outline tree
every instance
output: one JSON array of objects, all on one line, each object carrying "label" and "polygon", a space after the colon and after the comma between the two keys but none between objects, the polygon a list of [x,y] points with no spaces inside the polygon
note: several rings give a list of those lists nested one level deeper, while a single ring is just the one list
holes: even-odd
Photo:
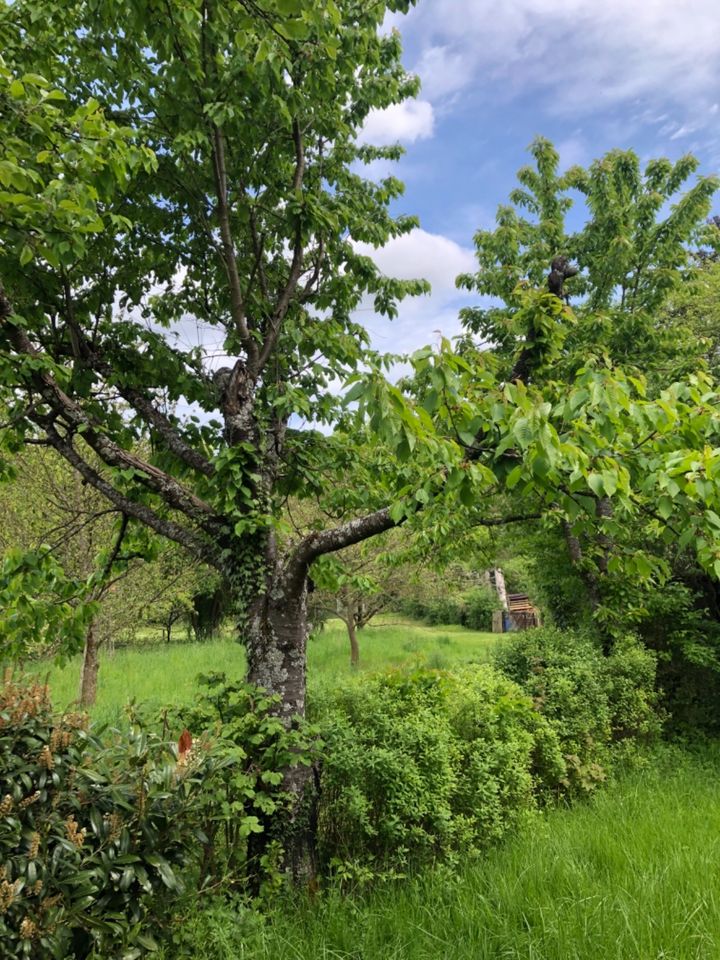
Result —
[{"label": "tree", "polygon": [[340,557],[328,557],[325,562],[316,564],[313,570],[314,589],[309,607],[322,617],[335,616],[346,625],[350,649],[350,665],[356,668],[360,662],[360,647],[357,634],[362,630],[380,613],[392,607],[404,592],[405,585],[412,574],[409,566],[393,559],[393,546],[397,551],[397,541],[393,545],[386,534],[354,546],[343,552]]},{"label": "tree", "polygon": [[[35,628],[30,631],[22,650],[28,657],[70,655],[80,644],[83,654],[78,700],[86,707],[95,703],[100,649],[114,638],[132,632],[159,607],[180,606],[183,611],[192,607],[192,596],[210,583],[206,568],[190,563],[188,557],[173,544],[150,540],[139,531],[129,531],[128,521],[51,449],[30,446],[12,459],[14,480],[0,486],[0,551],[8,558],[0,571],[0,585],[9,597],[14,593],[16,599],[7,606],[16,610],[18,598],[29,603],[40,574],[51,563],[54,577],[47,598],[50,604],[64,593],[76,612],[64,631],[59,623],[52,633]],[[21,638],[10,617],[6,619],[0,629],[6,648],[19,654]],[[84,641],[72,630],[79,622],[84,624]],[[41,617],[47,615],[46,603],[38,597]]]},{"label": "tree", "polygon": [[[718,246],[718,228],[705,220],[719,179],[701,176],[685,193],[679,193],[698,166],[697,160],[687,155],[674,164],[665,159],[650,161],[643,172],[633,151],[612,151],[585,170],[575,167],[559,176],[559,157],[552,145],[541,137],[530,146],[536,167],[523,167],[518,174],[520,186],[511,193],[512,206],[499,207],[496,230],[480,231],[475,238],[480,272],[458,278],[459,286],[502,297],[504,305],[487,309],[469,308],[463,312],[466,329],[491,340],[503,374],[513,378],[522,365],[539,386],[557,378],[569,383],[589,364],[621,366],[625,372],[643,378],[642,395],[657,396],[681,378],[706,368],[704,329],[698,319],[699,295],[707,298],[712,284],[712,268],[699,269],[692,250],[699,245]],[[668,478],[658,505],[646,503],[632,522],[615,523],[611,499],[616,489],[614,479],[593,475],[586,494],[596,513],[599,527],[588,539],[574,523],[573,512],[558,511],[569,554],[583,576],[594,608],[609,600],[612,589],[607,578],[613,552],[621,551],[620,542],[648,550],[666,520],[669,524],[676,484]],[[565,286],[574,310],[542,315],[523,291],[523,283],[539,284],[548,261],[559,254],[571,255],[580,270]],[[587,218],[581,229],[569,234],[564,221],[572,205],[569,190],[579,191],[585,202]],[[645,527],[649,516],[661,524],[649,538]],[[654,425],[649,422],[646,443],[658,436]],[[621,605],[628,620],[627,594],[621,589]]]},{"label": "tree", "polygon": [[[362,164],[400,151],[358,145],[357,136],[370,110],[399,102],[418,88],[401,66],[399,37],[378,34],[386,10],[408,10],[410,0],[368,4],[357,0],[222,5],[204,0],[161,3],[42,3],[22,0],[2,6],[4,57],[0,94],[6,128],[0,155],[4,231],[0,250],[2,379],[10,411],[6,445],[28,438],[49,444],[125,516],[180,544],[198,559],[217,567],[232,588],[248,654],[248,678],[280,696],[280,712],[287,723],[305,711],[306,573],[314,559],[393,526],[387,507],[365,503],[366,513],[336,527],[283,540],[276,528],[287,495],[306,496],[346,456],[335,441],[291,427],[295,417],[332,424],[341,403],[332,384],[354,370],[367,348],[367,336],[350,315],[367,293],[378,311],[392,314],[400,296],[425,290],[426,284],[392,281],[355,250],[354,241],[381,244],[415,226],[414,218],[391,218],[387,209],[402,187],[393,177],[375,184],[362,177]],[[191,316],[230,363],[215,370],[171,337]],[[301,792],[308,771],[288,772],[288,789]],[[178,401],[193,409],[186,417],[172,411]],[[136,453],[141,437],[152,454]]]}]

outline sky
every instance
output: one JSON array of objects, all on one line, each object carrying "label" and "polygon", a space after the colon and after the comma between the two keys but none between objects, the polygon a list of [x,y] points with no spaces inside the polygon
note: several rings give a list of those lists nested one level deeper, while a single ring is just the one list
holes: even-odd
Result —
[{"label": "sky", "polygon": [[399,277],[424,277],[432,283],[432,295],[402,303],[398,320],[386,321],[367,308],[359,317],[371,332],[376,348],[401,353],[459,333],[458,308],[471,302],[471,294],[455,290],[455,275],[474,269],[473,232],[492,227],[497,206],[507,200],[518,168],[528,162],[527,146],[539,134],[554,141],[563,167],[588,164],[612,148],[634,149],[644,161],[661,155],[675,159],[690,151],[701,161],[700,174],[720,172],[720,0],[441,0],[420,0],[408,16],[390,15],[384,27],[401,31],[406,69],[421,76],[422,90],[417,98],[370,116],[363,135],[369,143],[402,143],[407,152],[400,163],[387,166],[406,183],[406,192],[393,211],[418,215],[421,228],[378,251],[367,249],[386,274]]}]

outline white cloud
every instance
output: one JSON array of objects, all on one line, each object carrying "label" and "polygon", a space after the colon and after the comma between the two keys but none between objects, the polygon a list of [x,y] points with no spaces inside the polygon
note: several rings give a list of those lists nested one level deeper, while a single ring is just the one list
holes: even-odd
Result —
[{"label": "white cloud", "polygon": [[429,46],[424,50],[419,61],[412,70],[421,77],[423,94],[431,99],[440,98],[456,92],[465,86],[472,73],[472,63],[469,57],[469,51],[449,45]]},{"label": "white cloud", "polygon": [[586,163],[591,159],[587,145],[578,132],[556,144],[556,148],[560,158],[560,169],[565,170],[575,165],[582,165]]},{"label": "white cloud", "polygon": [[412,99],[391,106],[384,110],[375,110],[371,111],[364,125],[360,138],[361,142],[382,145],[392,144],[397,142],[410,143],[431,137],[434,129],[434,114],[432,105],[428,101]]},{"label": "white cloud", "polygon": [[425,278],[431,282],[434,292],[439,293],[455,290],[454,281],[458,273],[472,271],[475,267],[475,259],[472,251],[441,235],[430,233],[419,227],[409,233],[392,239],[383,248],[375,248],[365,243],[356,243],[356,250],[371,257],[385,275],[405,279]]},{"label": "white cloud", "polygon": [[406,235],[392,239],[384,248],[376,249],[367,244],[357,244],[357,249],[373,259],[384,274],[402,279],[424,278],[432,284],[431,295],[404,300],[400,305],[398,318],[392,321],[376,316],[368,320],[367,314],[373,309],[370,302],[363,305],[358,319],[368,327],[376,348],[392,352],[409,352],[437,340],[439,334],[450,338],[460,332],[458,308],[468,301],[468,295],[455,289],[455,279],[458,273],[475,271],[476,262],[472,251],[441,235],[433,234],[418,228]]},{"label": "white cloud", "polygon": [[716,0],[644,0],[632,3],[622,0],[507,0],[499,8],[495,0],[422,0],[399,27],[420,50],[415,66],[423,81],[424,94],[433,100],[474,85],[486,90],[491,86],[493,95],[511,97],[532,88],[548,90],[547,109],[557,114],[580,116],[614,104],[642,99],[671,102],[695,115],[709,110],[720,86],[720,7]]}]

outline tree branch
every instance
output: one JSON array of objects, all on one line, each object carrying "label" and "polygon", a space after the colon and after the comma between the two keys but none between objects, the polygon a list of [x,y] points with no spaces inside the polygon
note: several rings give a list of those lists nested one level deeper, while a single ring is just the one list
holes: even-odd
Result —
[{"label": "tree branch", "polygon": [[[261,350],[258,362],[258,372],[262,370],[267,362],[277,341],[282,323],[290,304],[291,299],[297,287],[302,272],[304,253],[302,238],[302,221],[300,215],[298,215],[293,248],[293,254],[288,279],[283,289],[271,319],[270,326]],[[297,117],[293,122],[293,138],[295,146],[295,170],[292,183],[292,190],[295,195],[301,190],[305,171],[305,155],[302,134]]]},{"label": "tree branch", "polygon": [[217,559],[212,545],[176,522],[160,517],[155,511],[143,504],[138,503],[123,495],[104,478],[78,454],[69,439],[60,435],[53,425],[41,421],[39,424],[46,432],[50,445],[90,484],[126,515],[140,521],[163,536],[183,546],[196,556],[217,566]]},{"label": "tree branch", "polygon": [[[37,390],[54,413],[64,419],[71,431],[80,430],[85,441],[108,466],[139,471],[140,480],[164,499],[168,505],[179,510],[202,524],[217,526],[220,520],[210,506],[163,471],[124,449],[97,430],[90,418],[57,384],[52,376],[44,370],[32,373],[31,379]],[[9,326],[9,339],[15,349],[26,356],[36,357],[40,355],[24,331],[20,327]],[[43,416],[30,418],[47,430]]]},{"label": "tree branch", "polygon": [[117,559],[125,536],[128,528],[129,519],[127,514],[122,513],[120,528],[112,550],[107,559],[101,572],[101,580],[105,581],[110,574],[113,566]]},{"label": "tree branch", "polygon": [[218,126],[213,123],[213,136],[212,157],[217,199],[218,203],[217,210],[223,249],[223,258],[230,286],[231,315],[252,368],[257,364],[257,345],[252,337],[247,323],[240,279],[237,267],[236,254],[231,230],[224,142],[222,132]]},{"label": "tree branch", "polygon": [[370,538],[376,535],[399,525],[390,515],[390,508],[386,507],[375,512],[352,520],[335,528],[312,533],[305,537],[298,546],[291,559],[291,563],[296,564],[306,570],[309,565],[320,556],[337,551]]},{"label": "tree branch", "polygon": [[163,439],[171,452],[189,466],[208,477],[214,476],[215,468],[208,460],[182,440],[172,423],[152,402],[147,396],[135,388],[119,386],[118,390],[120,394],[137,412],[148,425],[154,428]]},{"label": "tree branch", "polygon": [[473,522],[473,526],[493,527],[542,519],[543,514],[539,513],[531,513],[533,514],[513,515],[506,517],[481,519]]}]

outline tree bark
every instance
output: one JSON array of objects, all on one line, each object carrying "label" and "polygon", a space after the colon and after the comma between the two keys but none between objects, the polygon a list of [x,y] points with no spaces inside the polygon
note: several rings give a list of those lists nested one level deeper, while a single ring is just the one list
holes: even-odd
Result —
[{"label": "tree bark", "polygon": [[100,644],[95,631],[95,625],[91,623],[86,634],[81,674],[79,702],[84,707],[90,707],[96,702],[97,688],[97,680],[99,668],[99,660],[98,653]]},{"label": "tree bark", "polygon": [[[295,566],[292,570],[275,569],[267,579],[266,591],[251,612],[245,638],[248,663],[247,681],[279,697],[276,711],[288,730],[304,718],[306,689],[306,647],[308,630],[306,596],[306,569]],[[298,763],[284,770],[284,788],[291,797],[287,814],[279,824],[276,816],[264,824],[265,831],[250,838],[249,857],[257,865],[268,843],[279,838],[284,848],[285,869],[296,884],[311,882],[317,871],[316,842],[316,817],[317,797],[312,766]]]},{"label": "tree bark", "polygon": [[296,718],[303,718],[305,714],[305,701],[307,622],[306,587],[304,575],[298,581],[279,570],[268,581],[265,594],[251,612],[246,639],[249,682],[281,697],[277,713],[289,728]]}]

